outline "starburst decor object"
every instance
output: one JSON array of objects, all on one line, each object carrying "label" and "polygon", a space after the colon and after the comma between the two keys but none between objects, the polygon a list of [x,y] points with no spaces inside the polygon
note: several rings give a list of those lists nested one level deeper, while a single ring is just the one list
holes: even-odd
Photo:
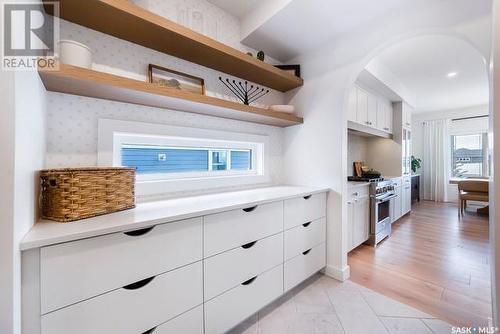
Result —
[{"label": "starburst decor object", "polygon": [[249,85],[247,81],[242,82],[234,80],[229,80],[227,77],[224,81],[221,76],[219,79],[228,89],[233,94],[246,105],[248,105],[256,101],[264,96],[269,93],[269,90],[260,87],[252,84]]}]

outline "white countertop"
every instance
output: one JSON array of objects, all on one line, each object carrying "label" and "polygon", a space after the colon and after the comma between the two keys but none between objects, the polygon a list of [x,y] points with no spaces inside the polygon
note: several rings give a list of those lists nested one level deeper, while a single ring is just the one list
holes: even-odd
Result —
[{"label": "white countertop", "polygon": [[274,186],[241,191],[227,192],[199,196],[178,198],[137,204],[136,208],[97,217],[66,223],[62,223],[46,220],[41,220],[32,227],[20,244],[20,249],[25,250],[107,234],[144,228],[154,225],[186,219],[250,206],[328,191],[328,189],[322,188],[295,186]]}]

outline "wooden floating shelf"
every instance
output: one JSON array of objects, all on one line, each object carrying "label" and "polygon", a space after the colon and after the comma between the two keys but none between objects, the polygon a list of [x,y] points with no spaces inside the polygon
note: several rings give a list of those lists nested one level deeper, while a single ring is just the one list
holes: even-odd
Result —
[{"label": "wooden floating shelf", "polygon": [[39,69],[39,74],[47,90],[57,92],[129,103],[140,105],[163,108],[251,122],[276,126],[285,127],[303,123],[303,119],[294,115],[255,107],[211,97],[164,87],[159,87],[149,83],[101,72],[69,65],[59,64],[59,71]]},{"label": "wooden floating shelf", "polygon": [[[293,75],[254,58],[242,52],[146,10],[125,0],[59,0],[60,8],[60,17],[66,20],[106,34],[192,62],[284,92],[303,85],[303,80]],[[46,10],[50,15],[50,7],[46,6]],[[54,0],[42,0],[49,3]]]}]

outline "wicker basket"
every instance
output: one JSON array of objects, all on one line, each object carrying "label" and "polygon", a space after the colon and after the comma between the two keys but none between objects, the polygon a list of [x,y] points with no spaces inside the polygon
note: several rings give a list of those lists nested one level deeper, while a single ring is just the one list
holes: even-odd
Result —
[{"label": "wicker basket", "polygon": [[42,217],[61,222],[68,222],[110,213],[135,207],[135,195],[134,191],[135,181],[135,168],[80,168],[78,169],[64,169],[44,170],[40,172],[41,190],[41,207]]}]

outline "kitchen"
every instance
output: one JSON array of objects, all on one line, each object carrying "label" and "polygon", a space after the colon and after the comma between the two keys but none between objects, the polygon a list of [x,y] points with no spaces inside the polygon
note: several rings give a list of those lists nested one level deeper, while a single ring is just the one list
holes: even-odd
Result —
[{"label": "kitchen", "polygon": [[348,180],[348,195],[347,199],[348,217],[349,251],[366,242],[374,247],[391,235],[391,225],[411,211],[412,193],[419,193],[419,175],[411,175],[411,106],[370,72],[367,67],[360,75],[350,92],[349,101],[348,140],[348,166],[354,166]]}]

